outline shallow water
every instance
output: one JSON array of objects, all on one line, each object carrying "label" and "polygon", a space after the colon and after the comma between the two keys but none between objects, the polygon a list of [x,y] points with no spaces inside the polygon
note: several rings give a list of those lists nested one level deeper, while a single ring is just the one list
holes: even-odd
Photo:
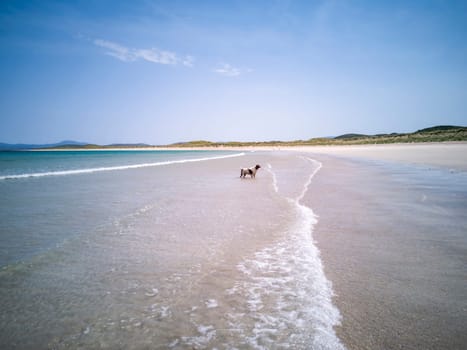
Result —
[{"label": "shallow water", "polygon": [[[266,153],[249,153],[241,157],[82,173],[9,179],[0,181],[2,269],[0,273],[0,346],[11,348],[82,348],[167,349],[215,348],[219,349],[256,348],[337,349],[343,347],[332,329],[340,320],[339,312],[331,303],[332,287],[324,275],[320,258],[311,236],[316,220],[313,211],[301,202],[321,164],[309,158],[295,155],[274,155]],[[258,163],[263,164],[256,179],[239,179],[239,168]],[[146,159],[139,160],[135,164],[149,163]],[[120,167],[118,162],[107,166]]]}]

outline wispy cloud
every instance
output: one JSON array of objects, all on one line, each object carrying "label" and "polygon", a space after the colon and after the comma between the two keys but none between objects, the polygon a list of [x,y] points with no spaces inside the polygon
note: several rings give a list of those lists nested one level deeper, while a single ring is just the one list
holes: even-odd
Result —
[{"label": "wispy cloud", "polygon": [[182,64],[188,67],[192,67],[194,63],[194,57],[193,57],[189,55],[188,55],[182,60]]},{"label": "wispy cloud", "polygon": [[217,68],[213,69],[213,72],[217,73],[224,76],[231,77],[235,77],[241,75],[241,74],[246,71],[243,71],[239,68],[234,67],[229,64],[226,63],[220,64]]},{"label": "wispy cloud", "polygon": [[192,67],[194,63],[194,58],[191,56],[180,56],[174,52],[161,50],[156,48],[143,49],[129,48],[114,42],[100,39],[96,39],[92,42],[97,46],[106,49],[106,54],[124,62],[131,62],[139,60],[144,60],[149,62],[158,64],[175,65],[180,64],[188,67]]},{"label": "wispy cloud", "polygon": [[106,54],[107,54],[120,60],[126,62],[135,61],[136,59],[135,55],[127,48],[116,43],[100,39],[96,39],[95,41],[94,39],[94,44],[100,47],[107,49]]}]

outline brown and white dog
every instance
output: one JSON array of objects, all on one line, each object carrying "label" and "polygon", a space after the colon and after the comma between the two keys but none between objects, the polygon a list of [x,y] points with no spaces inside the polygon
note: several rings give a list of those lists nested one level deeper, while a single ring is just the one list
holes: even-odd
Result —
[{"label": "brown and white dog", "polygon": [[244,178],[247,176],[245,175],[250,175],[251,178],[255,178],[256,173],[259,168],[261,168],[261,166],[257,164],[255,167],[247,168],[242,168],[241,171],[240,178]]}]

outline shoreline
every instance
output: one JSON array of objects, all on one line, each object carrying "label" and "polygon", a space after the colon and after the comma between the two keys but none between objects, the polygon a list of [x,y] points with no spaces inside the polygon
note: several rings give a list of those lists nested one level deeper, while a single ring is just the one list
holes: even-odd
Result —
[{"label": "shoreline", "polygon": [[[146,285],[140,290],[142,298],[134,314],[135,319],[142,315],[139,311],[149,297],[152,306],[160,291],[160,302],[166,303],[171,294],[162,294],[163,288],[171,293],[179,284],[153,285],[170,271],[179,271],[181,254],[187,267],[207,259],[212,263],[198,264],[207,268],[199,276],[197,270],[192,270],[193,281],[202,282],[194,292],[181,293],[167,305],[178,305],[179,300],[188,301],[183,309],[195,313],[200,324],[218,324],[218,329],[225,329],[222,316],[230,305],[245,305],[245,301],[268,301],[272,285],[279,302],[283,296],[291,303],[281,309],[301,319],[310,310],[307,306],[323,307],[322,299],[308,299],[319,277],[310,268],[310,244],[317,249],[317,258],[333,295],[329,296],[342,317],[340,325],[331,328],[348,350],[399,349],[463,349],[467,341],[463,328],[466,323],[467,295],[467,246],[465,209],[467,205],[467,172],[451,171],[465,166],[466,144],[443,144],[414,146],[397,145],[374,147],[327,147],[273,151],[254,149],[240,157],[201,164],[196,162],[180,167],[161,167],[160,171],[142,170],[131,173],[115,172],[92,177],[68,178],[58,182],[45,180],[44,184],[52,185],[57,194],[57,212],[68,207],[77,218],[88,215],[89,208],[101,210],[100,219],[115,215],[121,203],[130,203],[131,207],[122,206],[117,226],[110,225],[106,235],[99,234],[90,226],[88,239],[108,239],[105,244],[99,240],[86,268],[75,264],[88,249],[87,242],[77,256],[62,265],[49,264],[51,275],[60,277],[61,268],[69,268],[66,277],[78,266],[83,272],[95,269],[103,273],[115,267],[112,259],[100,260],[99,247],[107,248],[122,239],[113,249],[121,257],[120,248],[130,243],[147,255],[151,262],[143,267],[139,259],[130,264],[123,259],[121,267],[132,266]],[[72,329],[60,329],[63,307],[57,308],[55,315],[50,316],[45,304],[36,305],[30,284],[20,287],[29,303],[9,304],[11,316],[19,305],[35,312],[12,324],[12,329],[28,324],[36,335],[24,340],[35,342],[34,337],[49,342],[30,317],[55,325],[58,336],[81,334],[83,328],[92,330],[79,340],[80,347],[103,341],[109,334],[100,324],[101,317],[82,323],[82,318],[75,318]],[[194,340],[198,331],[185,324],[181,333],[159,333],[146,339],[138,330],[147,329],[144,322],[118,341],[130,344],[163,339],[170,345],[175,337],[191,335]],[[298,217],[286,212],[290,205],[283,198],[294,198],[313,212],[317,220],[310,235],[308,226],[289,226]],[[44,186],[21,181],[4,184],[16,191],[24,191],[24,204],[33,211],[43,208],[30,201],[32,188],[42,195]],[[255,180],[238,180],[238,167],[258,163],[264,167]],[[70,206],[61,204],[60,199],[79,183],[81,194],[92,193]],[[153,239],[157,248],[165,235],[153,235],[156,226],[171,234],[158,258],[146,239]],[[265,276],[268,283],[249,293],[258,281],[238,269],[239,261],[252,268],[257,277]],[[248,304],[235,320],[244,323],[245,316],[251,321],[245,329],[257,330],[256,323],[262,309],[250,316]],[[171,258],[174,265],[158,271],[160,277],[145,278],[158,261],[167,261]],[[280,273],[269,265],[274,261],[279,267],[291,257],[293,262],[306,261],[303,265],[293,265]],[[176,329],[187,316],[184,312],[173,319],[166,319],[167,329]],[[84,310],[97,300],[70,299],[63,304],[77,303]],[[115,305],[114,295],[119,295],[121,286],[115,285],[112,294],[106,294],[108,305]],[[293,234],[300,234],[287,252],[279,242],[290,242]],[[225,294],[224,290],[232,290],[232,285],[241,287],[242,293]],[[299,290],[289,290],[291,279],[300,281]],[[135,274],[121,274],[122,281],[132,282]],[[117,278],[113,276],[100,287],[108,288]],[[244,198],[255,198],[254,206],[244,205]],[[206,301],[215,300],[216,307],[205,309]],[[306,158],[320,162],[319,172]],[[111,317],[119,326],[121,311]],[[67,231],[68,219],[57,232]],[[3,290],[14,301],[14,291]],[[56,285],[44,279],[46,289]],[[90,283],[83,291],[92,290],[96,284]],[[82,274],[83,281],[89,283],[89,275]],[[83,223],[77,219],[76,223],[81,231]],[[268,328],[280,328],[274,321]],[[131,282],[127,292],[135,292]],[[55,300],[55,291],[51,290],[51,300]],[[190,239],[190,248],[185,246],[186,239]],[[10,203],[4,201],[4,208],[10,208]],[[313,341],[312,330],[306,334]],[[110,261],[105,270],[98,269]],[[213,213],[210,221],[205,213]],[[292,328],[301,323],[290,322]],[[281,249],[271,251],[270,245]],[[1,335],[8,338],[11,331]]]},{"label": "shoreline", "polygon": [[[467,343],[463,328],[467,320],[465,310],[467,298],[465,260],[467,245],[465,235],[467,224],[464,213],[467,195],[465,172],[467,162],[464,155],[467,149],[465,144],[454,152],[444,144],[431,145],[427,160],[425,149],[405,147],[401,150],[400,145],[390,147],[393,153],[382,154],[373,148],[361,155],[361,148],[341,152],[305,153],[323,163],[323,167],[314,178],[306,201],[319,218],[313,236],[322,258],[326,277],[331,281],[335,295],[333,301],[344,318],[336,329],[337,334],[349,350],[374,349],[462,349]],[[432,165],[440,170],[432,171]],[[453,172],[454,167],[462,172]]]},{"label": "shoreline", "polygon": [[61,149],[33,149],[27,151],[42,152],[46,151],[53,152],[64,152],[68,151],[89,152],[114,151],[219,151],[264,152],[299,152],[323,155],[328,155],[340,157],[349,157],[355,159],[363,159],[379,161],[385,161],[425,166],[431,166],[454,169],[460,171],[467,171],[467,142],[463,141],[451,141],[447,142],[419,143],[400,143],[384,144],[362,145],[336,145],[314,146],[288,146],[284,147],[270,146],[221,147],[155,147],[133,148],[114,148],[80,149],[71,148]]},{"label": "shoreline", "polygon": [[164,146],[130,147],[107,147],[85,148],[75,148],[71,147],[67,148],[42,148],[20,149],[15,149],[11,150],[5,149],[7,151],[66,151],[75,150],[79,151],[122,150],[224,150],[239,149],[244,150],[248,149],[255,150],[253,149],[269,150],[273,151],[278,150],[300,149],[339,148],[353,148],[398,146],[435,145],[462,144],[467,144],[467,141],[445,141],[437,142],[405,142],[385,143],[363,144],[351,144],[307,145],[277,145],[265,146],[261,145],[241,146],[188,146],[184,147],[170,146]]}]

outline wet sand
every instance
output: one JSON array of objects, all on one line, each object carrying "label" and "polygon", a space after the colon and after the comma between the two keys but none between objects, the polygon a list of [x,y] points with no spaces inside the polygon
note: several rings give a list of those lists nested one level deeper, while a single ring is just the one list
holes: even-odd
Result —
[{"label": "wet sand", "polygon": [[[313,237],[319,249],[326,276],[332,283],[335,294],[333,301],[342,315],[342,324],[335,329],[347,349],[465,349],[467,342],[465,327],[467,320],[467,160],[467,144],[446,144],[295,148],[283,151],[248,153],[243,157],[200,163],[176,164],[170,167],[133,169],[126,172],[100,173],[87,177],[44,178],[42,182],[57,190],[77,188],[74,181],[79,181],[80,191],[103,194],[81,202],[82,210],[110,205],[113,218],[77,238],[21,267],[3,271],[1,344],[9,348],[168,348],[248,348],[261,345],[267,348],[337,348],[333,345],[313,347],[315,330],[334,336],[314,318],[323,315],[329,326],[329,310],[322,310],[322,288],[316,289],[316,277],[307,274],[314,264],[306,247],[310,221],[301,220],[285,198],[303,198],[299,201],[320,217],[313,229]],[[255,180],[239,180],[238,168],[257,163],[264,165]],[[314,176],[314,165],[307,158],[317,159],[323,165]],[[292,242],[289,237],[296,232],[305,234]],[[74,215],[79,206],[74,202]]]},{"label": "wet sand", "polygon": [[467,219],[465,215],[467,204],[466,160],[467,148],[465,144],[441,145],[430,144],[343,148],[315,148],[311,156],[324,164],[313,180],[310,192],[305,201],[320,218],[313,235],[321,254],[326,275],[332,282],[335,295],[334,302],[343,316],[342,324],[336,332],[348,349],[465,349],[467,344],[465,328],[467,320]]},{"label": "wet sand", "polygon": [[[336,328],[337,334],[348,349],[465,349],[467,344],[465,328],[467,320],[467,218],[465,214],[467,207],[467,142],[446,143],[297,147],[245,147],[236,150],[273,151],[270,155],[293,158],[302,153],[321,162],[323,166],[313,179],[310,190],[302,201],[320,217],[312,236],[320,250],[326,276],[332,283],[335,294],[334,302],[342,314],[342,325]],[[260,151],[257,156],[250,153],[250,157],[260,159],[265,155]],[[294,183],[293,177],[286,182]]]}]

